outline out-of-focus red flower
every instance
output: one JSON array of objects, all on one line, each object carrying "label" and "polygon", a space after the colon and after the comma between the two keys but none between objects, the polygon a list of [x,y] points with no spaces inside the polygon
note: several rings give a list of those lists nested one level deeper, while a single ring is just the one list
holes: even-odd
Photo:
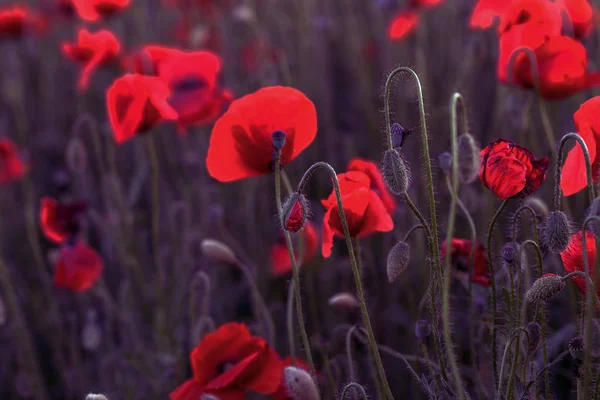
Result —
[{"label": "out-of-focus red flower", "polygon": [[575,37],[580,38],[587,38],[593,29],[593,10],[588,0],[557,0],[557,4],[565,9],[566,12],[571,21]]},{"label": "out-of-focus red flower", "polygon": [[30,29],[35,32],[42,33],[46,31],[48,27],[48,20],[42,16],[34,13],[24,6],[18,5],[17,5],[0,9],[0,39],[17,39],[23,36],[26,30]]},{"label": "out-of-focus red flower", "polygon": [[147,45],[129,56],[123,58],[122,63],[123,68],[128,71],[144,75],[157,75],[160,64],[169,59],[180,55],[184,52],[178,49],[159,45]]},{"label": "out-of-focus red flower", "polygon": [[7,184],[22,178],[29,168],[22,160],[18,153],[17,148],[13,142],[8,137],[2,137],[0,140],[0,185]]},{"label": "out-of-focus red flower", "polygon": [[246,398],[245,391],[250,391],[262,394],[272,394],[277,390],[282,378],[281,360],[275,351],[262,338],[252,337],[247,327],[243,324],[232,322],[223,325],[214,332],[207,334],[192,352],[190,356],[194,377],[185,382],[169,395],[171,400],[197,400],[204,394],[212,394],[221,399],[241,400]]},{"label": "out-of-focus red flower", "polygon": [[73,0],[57,0],[56,3],[56,11],[61,15],[66,18],[71,18],[75,16],[76,14],[76,9]]},{"label": "out-of-focus red flower", "polygon": [[[377,232],[387,232],[393,229],[393,222],[383,202],[377,193],[371,189],[371,179],[362,171],[349,171],[338,176],[343,205],[349,230],[350,236],[354,238],[364,237]],[[322,245],[322,254],[327,259],[331,254],[334,236],[345,237],[339,213],[339,209],[334,190],[329,197],[321,202],[326,210],[323,222]]]},{"label": "out-of-focus red flower", "polygon": [[87,209],[87,203],[81,201],[69,203],[58,203],[55,199],[48,197],[41,198],[40,213],[40,226],[45,237],[58,244],[62,243],[79,232],[79,215]]},{"label": "out-of-focus red flower", "polygon": [[78,33],[77,41],[74,43],[62,43],[61,48],[63,53],[70,59],[83,65],[83,69],[79,81],[78,86],[80,90],[84,90],[88,87],[91,76],[95,69],[101,65],[115,61],[120,51],[120,43],[113,33],[107,30],[102,30],[96,33],[91,33],[85,29],[81,29]]},{"label": "out-of-focus red flower", "polygon": [[419,21],[419,13],[415,10],[411,9],[407,9],[399,14],[398,16],[393,19],[388,29],[388,37],[392,40],[402,40],[415,31],[418,25]]},{"label": "out-of-focus red flower", "polygon": [[[285,384],[285,382],[282,378],[282,382],[276,392],[272,394],[272,400],[294,400],[294,398],[289,394]],[[296,367],[301,369],[309,373],[310,373],[310,366],[303,360],[296,358]],[[286,367],[293,365],[291,357],[287,355],[282,361],[282,371]]]},{"label": "out-of-focus red flower", "polygon": [[273,86],[260,89],[256,92],[233,101],[223,116],[216,122],[211,136],[207,159],[207,168],[212,177],[222,182],[227,182],[267,174],[272,171],[273,151],[272,133],[279,130],[285,133],[285,144],[281,152],[281,164],[286,165],[298,156],[314,140],[317,130],[317,119],[315,105],[301,92],[291,87]]},{"label": "out-of-focus red flower", "polygon": [[393,215],[397,205],[393,195],[389,191],[384,181],[380,170],[378,164],[372,161],[359,158],[354,158],[349,163],[347,169],[349,171],[362,171],[371,179],[371,189],[377,193],[383,202],[390,215]]},{"label": "out-of-focus red flower", "polygon": [[107,107],[110,121],[116,142],[119,144],[134,137],[138,133],[143,133],[165,120],[177,120],[178,114],[167,102],[170,95],[170,89],[160,78],[144,76],[137,74],[127,74],[115,81],[107,92]]},{"label": "out-of-focus red flower", "polygon": [[497,19],[500,19],[513,0],[479,0],[475,6],[471,15],[469,26],[474,29],[487,29],[491,27]]},{"label": "out-of-focus red flower", "polygon": [[[470,240],[453,238],[451,243],[450,252],[454,272],[459,274],[468,273],[469,265],[469,259],[472,249],[473,244]],[[472,282],[486,287],[491,284],[489,273],[489,263],[483,244],[476,243],[472,276]],[[444,260],[447,253],[447,241],[444,240],[441,245],[440,250],[441,259]]]},{"label": "out-of-focus red flower", "polygon": [[524,197],[534,193],[539,187],[545,178],[549,163],[548,156],[538,160],[528,149],[503,138],[499,138],[480,151],[481,164],[478,172],[481,182],[495,194],[501,201],[515,196]]},{"label": "out-of-focus red flower", "polygon": [[[283,241],[272,246],[270,250],[271,268],[272,274],[275,276],[280,276],[292,272],[292,265],[285,241]],[[314,226],[311,222],[307,222],[300,233],[303,239],[303,265],[313,259],[316,254],[318,243],[318,236]],[[299,256],[295,251],[296,260]]]},{"label": "out-of-focus red flower", "polygon": [[190,125],[200,125],[212,122],[218,117],[233,98],[233,94],[228,90],[222,88],[217,85],[217,77],[221,67],[221,61],[217,55],[206,51],[186,53],[181,52],[166,59],[159,65],[159,77],[169,85],[172,95],[169,101],[170,105],[176,110],[179,116],[178,121],[178,126],[182,132]]},{"label": "out-of-focus red flower", "polygon": [[120,12],[130,4],[131,0],[73,0],[73,4],[80,18],[87,21],[95,21],[101,18],[109,17]]},{"label": "out-of-focus red flower", "polygon": [[61,247],[54,273],[54,284],[58,287],[77,292],[82,292],[91,288],[101,276],[103,269],[103,262],[99,254],[91,247],[77,238],[74,238],[74,243],[66,243]]},{"label": "out-of-focus red flower", "polygon": [[279,51],[269,46],[264,40],[255,39],[243,45],[240,49],[240,59],[246,73],[251,74],[255,74],[258,70],[260,62],[266,60],[274,64],[279,62],[280,55]]},{"label": "out-of-focus red flower", "polygon": [[[580,231],[572,235],[572,236],[567,249],[560,253],[561,258],[566,272],[569,273],[576,271],[580,271],[585,272],[582,244],[582,232]],[[595,282],[595,271],[596,249],[594,234],[591,232],[586,232],[585,238],[586,242],[586,250],[589,267],[590,277],[593,282]],[[586,279],[580,276],[575,276],[571,278],[583,295],[586,291]],[[600,297],[600,288],[597,287],[597,293]]]},{"label": "out-of-focus red flower", "polygon": [[[578,134],[582,137],[586,144],[592,165],[593,181],[597,183],[600,171],[600,96],[596,96],[582,104],[573,117]],[[580,145],[577,142],[574,147],[568,152],[562,168],[561,183],[561,188],[565,196],[570,196],[586,188],[587,186],[587,179],[584,154]]]}]

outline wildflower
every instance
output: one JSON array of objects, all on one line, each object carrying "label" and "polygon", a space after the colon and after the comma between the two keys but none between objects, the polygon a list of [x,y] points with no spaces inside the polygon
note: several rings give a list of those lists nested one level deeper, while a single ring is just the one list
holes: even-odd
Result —
[{"label": "wildflower", "polygon": [[131,0],[73,0],[73,4],[80,18],[86,21],[95,21],[101,18],[109,17],[123,11],[130,4]]},{"label": "wildflower", "polygon": [[390,283],[394,282],[402,273],[407,267],[410,260],[410,246],[407,242],[399,241],[392,249],[388,255],[387,262],[387,273],[388,279]]},{"label": "wildflower", "polygon": [[591,33],[593,26],[593,10],[588,0],[563,0],[557,2],[566,12],[571,21],[575,37],[581,39],[587,38]]},{"label": "wildflower", "polygon": [[406,192],[411,179],[411,172],[399,152],[395,149],[389,149],[384,152],[381,169],[383,175],[383,179],[388,189],[393,193],[397,195],[400,195]]},{"label": "wildflower", "polygon": [[544,242],[553,253],[560,253],[566,249],[570,241],[571,233],[569,222],[565,213],[559,211],[555,211],[550,213],[545,222],[544,231]]},{"label": "wildflower", "polygon": [[282,207],[282,228],[291,232],[297,232],[303,227],[310,212],[308,201],[302,193],[295,192],[286,200]]},{"label": "wildflower", "polygon": [[536,280],[526,294],[528,301],[533,303],[546,302],[551,300],[560,294],[566,285],[562,277],[552,273],[546,273]]},{"label": "wildflower", "polygon": [[137,74],[127,74],[115,81],[106,93],[109,118],[113,130],[115,141],[119,144],[134,137],[138,133],[146,132],[164,120],[175,120],[179,117],[177,113],[167,102],[170,92],[169,88],[158,78],[145,76]]},{"label": "wildflower", "polygon": [[503,200],[517,196],[522,197],[532,194],[537,190],[545,178],[549,163],[548,156],[538,160],[528,149],[505,139],[501,138],[496,140],[483,149],[480,154],[481,165],[478,174],[483,184],[493,192],[499,199]]},{"label": "wildflower", "polygon": [[7,184],[22,178],[29,169],[29,166],[22,161],[12,140],[6,137],[0,137],[0,185]]},{"label": "wildflower", "polygon": [[273,151],[272,133],[280,129],[286,134],[286,143],[281,152],[281,164],[286,165],[298,156],[315,139],[317,128],[316,110],[313,103],[301,92],[289,87],[273,86],[260,89],[256,92],[233,101],[225,114],[218,119],[213,129],[206,164],[211,176],[221,182],[228,182],[266,174],[272,171]]},{"label": "wildflower", "polygon": [[157,75],[161,64],[165,61],[171,58],[183,54],[183,51],[178,49],[159,45],[147,45],[130,55],[126,57],[122,60],[122,66],[127,71],[144,75]]},{"label": "wildflower", "polygon": [[[450,248],[451,261],[456,273],[464,274],[468,271],[469,259],[473,245],[470,240],[454,238],[451,243]],[[474,259],[473,272],[471,279],[473,283],[486,287],[491,284],[489,274],[489,265],[485,249],[482,244],[476,243],[476,247]],[[447,246],[447,242],[443,241],[440,247],[440,256],[443,261],[446,256]]]},{"label": "wildflower", "polygon": [[0,9],[0,37],[17,38],[22,36],[27,26],[28,10],[21,6],[14,6],[9,9]]},{"label": "wildflower", "polygon": [[[271,270],[273,275],[277,276],[281,276],[292,272],[292,266],[290,257],[286,243],[283,241],[272,246],[270,250]],[[307,222],[300,233],[303,239],[303,256],[302,263],[303,265],[309,262],[316,254],[318,246],[318,235],[314,226],[311,222]],[[295,250],[294,255],[297,260],[299,255]]]},{"label": "wildflower", "polygon": [[381,172],[378,165],[374,162],[369,160],[358,158],[354,158],[348,163],[347,170],[350,171],[362,171],[371,179],[371,189],[375,191],[379,196],[390,214],[392,216],[396,208],[396,202],[393,195],[388,189],[385,183]]},{"label": "wildflower", "polygon": [[58,244],[62,243],[79,232],[79,215],[87,209],[87,203],[81,201],[69,203],[58,203],[55,199],[48,197],[41,198],[40,215],[40,223],[43,234],[50,240]]},{"label": "wildflower", "polygon": [[61,46],[63,54],[69,58],[79,63],[83,64],[83,70],[78,85],[80,90],[87,89],[92,74],[97,67],[115,60],[120,51],[120,43],[113,33],[107,30],[102,30],[96,33],[91,33],[85,29],[81,29],[78,33],[77,41],[74,43],[63,43]]},{"label": "wildflower", "polygon": [[[597,182],[600,169],[600,122],[597,118],[597,115],[600,110],[600,96],[597,96],[583,103],[575,113],[573,117],[577,131],[584,141],[589,153],[592,170],[593,183]],[[560,185],[564,195],[569,196],[579,192],[587,187],[587,179],[585,161],[583,151],[578,142],[569,152],[566,157],[562,168]]]},{"label": "wildflower", "polygon": [[581,336],[577,336],[569,341],[568,345],[568,349],[570,353],[573,358],[579,361],[583,361],[585,354],[585,339]]},{"label": "wildflower", "polygon": [[230,322],[220,326],[217,330],[206,335],[190,354],[190,359],[194,376],[180,386],[170,394],[170,400],[196,400],[205,394],[211,394],[223,399],[228,398],[245,398],[245,391],[250,391],[262,394],[272,394],[278,390],[283,375],[280,358],[264,339],[257,337],[252,337],[246,325],[234,322]]},{"label": "wildflower", "polygon": [[[585,270],[582,247],[582,232],[580,231],[572,235],[567,249],[560,253],[561,258],[566,272],[569,273],[576,271],[586,272]],[[596,249],[594,234],[588,231],[585,235],[587,257],[589,265],[590,278],[595,282],[595,271]],[[573,276],[571,278],[582,294],[585,294],[586,288],[586,279],[581,276]],[[600,290],[597,289],[598,295],[600,295]]]},{"label": "wildflower", "polygon": [[394,18],[388,29],[388,37],[393,40],[402,40],[415,31],[418,26],[420,18],[420,13],[425,9],[434,7],[442,3],[444,0],[411,0],[408,7]]},{"label": "wildflower", "polygon": [[[358,171],[352,171],[338,175],[339,184],[345,213],[351,238],[364,237],[376,232],[387,232],[393,229],[393,222],[379,196],[370,188],[371,180],[365,173]],[[324,217],[322,240],[322,253],[325,258],[330,257],[334,236],[344,237],[344,233],[334,190],[328,198],[321,201],[326,210]]]},{"label": "wildflower", "polygon": [[60,250],[54,272],[54,284],[58,287],[77,292],[82,292],[91,288],[101,276],[103,269],[103,262],[99,254],[92,247],[75,237],[63,245]]},{"label": "wildflower", "polygon": [[475,6],[471,15],[469,26],[474,29],[489,29],[495,22],[495,21],[501,18],[506,9],[510,4],[512,0],[479,0]]},{"label": "wildflower", "polygon": [[509,265],[513,265],[517,260],[518,248],[518,244],[515,242],[510,242],[506,244],[503,247],[501,255],[502,260]]},{"label": "wildflower", "polygon": [[420,320],[415,323],[415,335],[420,342],[425,342],[430,335],[431,333],[431,327],[430,323],[426,320]]}]

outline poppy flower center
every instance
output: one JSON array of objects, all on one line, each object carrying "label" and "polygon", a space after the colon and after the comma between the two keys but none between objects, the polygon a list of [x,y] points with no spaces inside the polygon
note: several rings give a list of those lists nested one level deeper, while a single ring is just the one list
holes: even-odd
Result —
[{"label": "poppy flower center", "polygon": [[110,3],[111,2],[100,2],[94,6],[94,8],[97,13],[105,16],[109,16],[114,14],[118,12],[119,11],[121,7],[119,5]]},{"label": "poppy flower center", "polygon": [[223,374],[225,372],[235,366],[236,363],[233,361],[227,361],[229,362],[224,362],[218,365],[217,370],[219,375]]},{"label": "poppy flower center", "polygon": [[204,89],[208,87],[206,80],[201,77],[193,75],[189,75],[184,78],[178,81],[172,86],[175,91],[180,91],[184,92],[197,90]]},{"label": "poppy flower center", "polygon": [[143,117],[138,128],[138,132],[144,132],[150,129],[155,125],[161,120],[161,115],[153,104],[148,100],[147,100],[144,107],[143,112]]}]

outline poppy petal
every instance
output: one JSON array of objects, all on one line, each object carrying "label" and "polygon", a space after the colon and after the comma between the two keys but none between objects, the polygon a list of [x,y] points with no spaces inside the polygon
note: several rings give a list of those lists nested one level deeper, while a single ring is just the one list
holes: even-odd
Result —
[{"label": "poppy petal", "polygon": [[419,14],[411,9],[403,12],[393,20],[388,30],[388,37],[393,40],[401,40],[405,38],[410,34],[415,31],[419,23]]},{"label": "poppy petal", "polygon": [[363,223],[360,231],[357,237],[364,237],[376,232],[388,232],[392,230],[394,226],[393,222],[382,201],[379,196],[372,189],[369,193],[369,202],[367,207],[363,216]]}]

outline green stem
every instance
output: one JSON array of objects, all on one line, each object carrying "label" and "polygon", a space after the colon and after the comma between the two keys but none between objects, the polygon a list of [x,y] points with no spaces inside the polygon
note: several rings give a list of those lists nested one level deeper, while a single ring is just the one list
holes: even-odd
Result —
[{"label": "green stem", "polygon": [[353,389],[358,390],[363,399],[367,400],[369,398],[368,397],[363,386],[355,382],[349,382],[344,388],[341,394],[340,400],[345,400],[347,396],[348,390]]},{"label": "green stem", "polygon": [[516,234],[517,228],[517,221],[520,216],[521,212],[525,211],[529,211],[531,214],[532,222],[533,226],[534,240],[536,243],[539,241],[539,237],[537,225],[537,215],[535,211],[532,207],[527,205],[523,205],[518,208],[513,217],[512,240],[516,242],[517,238]]},{"label": "green stem", "polygon": [[407,242],[413,233],[419,229],[425,229],[425,227],[423,225],[419,224],[411,227],[406,233],[403,240],[405,242]]},{"label": "green stem", "polygon": [[600,399],[600,366],[597,370],[595,384],[594,396],[594,400],[596,400]]},{"label": "green stem", "polygon": [[526,330],[524,328],[520,328],[515,332],[514,332],[510,339],[506,343],[503,355],[501,362],[501,366],[499,376],[498,389],[497,387],[496,399],[500,400],[502,398],[500,397],[502,386],[503,378],[505,362],[508,354],[508,351],[512,343],[515,339],[519,338],[519,333],[524,332],[527,334]]},{"label": "green stem", "polygon": [[294,315],[293,309],[294,307],[294,300],[295,280],[292,276],[288,286],[287,307],[286,316],[287,330],[288,342],[289,354],[291,359],[292,365],[296,366],[296,360],[294,326],[294,321],[293,323]]}]

